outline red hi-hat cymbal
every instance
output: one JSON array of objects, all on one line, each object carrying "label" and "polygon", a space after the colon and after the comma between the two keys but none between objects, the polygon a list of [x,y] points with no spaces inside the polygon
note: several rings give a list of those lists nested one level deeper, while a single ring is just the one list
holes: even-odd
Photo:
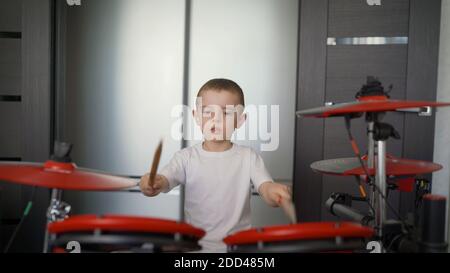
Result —
[{"label": "red hi-hat cymbal", "polygon": [[319,117],[323,118],[337,116],[342,116],[350,114],[373,112],[378,112],[395,111],[399,109],[404,109],[426,107],[437,107],[450,106],[450,103],[444,102],[413,101],[391,100],[385,96],[379,95],[381,96],[372,96],[360,97],[358,101],[346,103],[337,104],[330,106],[320,107],[298,111],[296,115],[307,117]]},{"label": "red hi-hat cymbal", "polygon": [[[443,167],[440,165],[435,163],[417,160],[396,158],[389,155],[386,159],[386,175],[391,176],[412,176],[430,173],[438,171]],[[347,176],[362,175],[366,175],[358,159],[354,157],[352,158],[342,158],[319,161],[312,163],[310,167],[315,171],[326,174]],[[370,175],[375,175],[375,168],[367,168]],[[362,157],[364,163],[367,167],[367,156]]]},{"label": "red hi-hat cymbal", "polygon": [[54,189],[69,190],[92,191],[105,191],[118,190],[136,186],[137,182],[132,179],[91,170],[78,168],[74,163],[65,163],[53,161],[48,161],[44,164],[40,163],[28,163],[6,162],[0,163],[0,180],[15,183],[32,186],[42,187]]}]

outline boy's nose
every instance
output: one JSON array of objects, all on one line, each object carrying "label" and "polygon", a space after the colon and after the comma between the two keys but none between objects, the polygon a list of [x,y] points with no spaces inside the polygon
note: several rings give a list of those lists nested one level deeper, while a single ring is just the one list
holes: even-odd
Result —
[{"label": "boy's nose", "polygon": [[215,114],[214,116],[213,114],[213,119],[214,123],[219,122],[219,123],[223,121],[223,117],[221,115]]}]

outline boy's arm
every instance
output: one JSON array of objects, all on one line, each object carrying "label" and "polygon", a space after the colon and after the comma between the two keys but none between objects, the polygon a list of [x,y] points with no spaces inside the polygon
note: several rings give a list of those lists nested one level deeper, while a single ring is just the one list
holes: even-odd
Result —
[{"label": "boy's arm", "polygon": [[261,156],[252,150],[251,159],[251,166],[250,170],[251,180],[260,195],[267,204],[273,207],[277,207],[281,205],[281,201],[291,202],[291,190],[289,186],[282,184],[273,182],[272,178],[265,166],[264,162]]},{"label": "boy's arm", "polygon": [[150,187],[149,180],[149,175],[148,173],[141,178],[140,185],[141,190],[144,195],[152,197],[157,195],[162,192],[167,193],[168,192],[177,185],[185,183],[185,167],[187,159],[186,158],[186,154],[183,150],[175,153],[171,160],[167,165],[163,167],[155,177],[153,187]]},{"label": "boy's arm", "polygon": [[297,223],[295,209],[291,199],[292,194],[291,187],[283,184],[273,182],[272,178],[269,173],[265,167],[262,157],[255,152],[252,152],[252,161],[250,171],[251,180],[253,184],[257,189],[258,192],[263,199],[268,205],[273,207],[277,207],[281,206],[286,214],[288,216],[292,223]]}]

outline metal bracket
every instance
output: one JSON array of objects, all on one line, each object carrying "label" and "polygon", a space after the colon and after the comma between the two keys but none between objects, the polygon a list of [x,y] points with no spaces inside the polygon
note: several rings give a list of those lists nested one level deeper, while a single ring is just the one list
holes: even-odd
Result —
[{"label": "metal bracket", "polygon": [[417,113],[419,117],[420,116],[432,116],[433,112],[431,107],[429,106],[425,106],[427,107],[410,108],[400,109],[395,110],[398,112],[415,113]]}]

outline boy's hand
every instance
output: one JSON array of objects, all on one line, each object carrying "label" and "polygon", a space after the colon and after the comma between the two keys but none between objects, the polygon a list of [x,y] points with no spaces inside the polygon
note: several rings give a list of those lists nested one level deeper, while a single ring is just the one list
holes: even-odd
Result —
[{"label": "boy's hand", "polygon": [[291,187],[278,183],[269,182],[265,182],[260,186],[259,191],[260,194],[266,202],[269,205],[273,207],[277,207],[281,205],[281,201],[286,202],[291,202],[292,200],[292,194]]},{"label": "boy's hand", "polygon": [[291,187],[281,184],[270,182],[265,182],[260,186],[259,190],[260,194],[266,202],[271,206],[276,207],[280,206],[288,217],[291,223],[297,223],[295,208],[294,204],[292,202],[292,192]]},{"label": "boy's hand", "polygon": [[[162,175],[156,175],[154,181],[153,180],[151,184],[150,181],[150,177],[149,173],[148,173],[141,177],[140,184],[140,188],[143,194],[149,197],[153,197],[165,190],[168,189],[169,185],[167,179]],[[152,183],[153,187],[151,185]]]}]

